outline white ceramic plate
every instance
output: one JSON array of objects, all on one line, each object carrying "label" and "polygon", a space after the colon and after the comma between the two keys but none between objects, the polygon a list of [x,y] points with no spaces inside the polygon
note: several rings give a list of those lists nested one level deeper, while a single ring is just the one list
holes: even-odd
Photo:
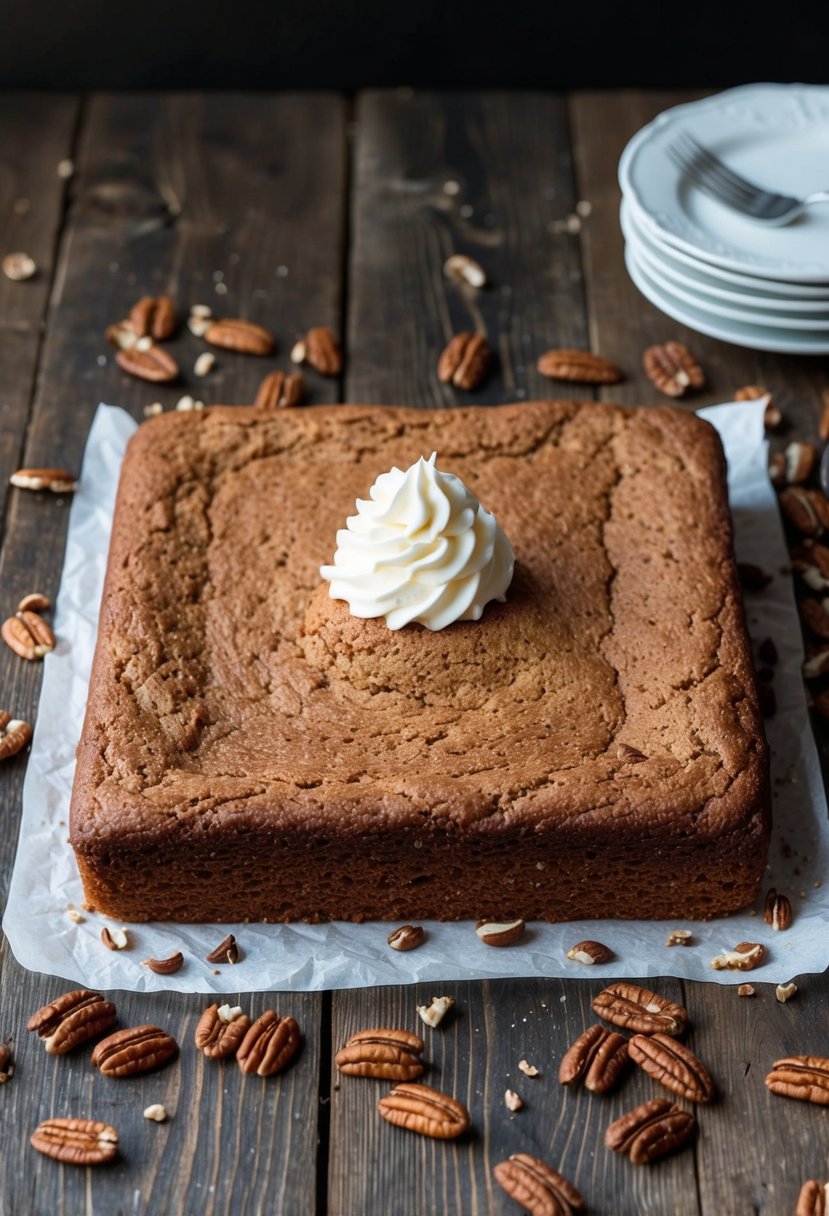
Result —
[{"label": "white ceramic plate", "polygon": [[[675,281],[694,288],[709,297],[745,306],[772,309],[780,313],[811,314],[829,313],[829,290],[805,285],[785,285],[747,276],[742,276],[710,266],[657,240],[638,225],[628,203],[623,199],[620,214],[621,228],[626,239],[637,251],[646,253],[660,265],[665,275]],[[776,293],[785,287],[783,294]]]},{"label": "white ceramic plate", "polygon": [[793,283],[829,284],[829,204],[812,206],[798,219],[783,227],[771,228],[752,221],[694,187],[667,154],[668,146],[682,128],[736,171],[764,188],[798,196],[829,188],[829,86],[760,84],[748,85],[666,111],[638,133],[627,146],[620,161],[619,180],[640,225],[666,243],[712,265],[767,279],[780,279]]},{"label": "white ceramic plate", "polygon": [[829,353],[829,334],[797,334],[771,326],[751,325],[715,317],[703,309],[685,303],[655,283],[635,259],[630,248],[626,246],[625,255],[626,265],[631,278],[643,295],[661,311],[686,326],[696,331],[739,346],[767,352],[824,355]]}]

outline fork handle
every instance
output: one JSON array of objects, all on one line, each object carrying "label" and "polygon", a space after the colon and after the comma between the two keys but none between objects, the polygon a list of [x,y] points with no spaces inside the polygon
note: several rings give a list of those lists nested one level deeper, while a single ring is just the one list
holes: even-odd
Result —
[{"label": "fork handle", "polygon": [[809,205],[815,203],[824,203],[829,202],[829,191],[824,191],[812,193],[803,200],[804,205]]}]

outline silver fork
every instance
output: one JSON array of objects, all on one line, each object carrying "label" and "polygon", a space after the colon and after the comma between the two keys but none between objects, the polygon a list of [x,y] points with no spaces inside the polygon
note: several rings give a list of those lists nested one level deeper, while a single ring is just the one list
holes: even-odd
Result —
[{"label": "silver fork", "polygon": [[699,188],[725,204],[753,219],[771,226],[780,226],[788,223],[813,203],[829,203],[829,191],[815,192],[801,199],[764,190],[736,173],[686,131],[682,131],[666,149],[674,162]]}]

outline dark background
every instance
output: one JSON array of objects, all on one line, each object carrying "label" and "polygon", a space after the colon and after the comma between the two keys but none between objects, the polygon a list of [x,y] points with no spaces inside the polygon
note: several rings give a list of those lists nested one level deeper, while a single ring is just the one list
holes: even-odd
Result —
[{"label": "dark background", "polygon": [[733,84],[753,80],[826,82],[829,77],[829,0],[779,0],[773,5],[688,0],[651,4],[606,0],[409,0],[405,3],[375,0],[220,0],[0,0],[0,87],[49,89],[192,88],[240,89],[331,88],[350,90],[365,86],[407,84],[448,88],[477,87],[571,88],[622,85],[676,87]]}]

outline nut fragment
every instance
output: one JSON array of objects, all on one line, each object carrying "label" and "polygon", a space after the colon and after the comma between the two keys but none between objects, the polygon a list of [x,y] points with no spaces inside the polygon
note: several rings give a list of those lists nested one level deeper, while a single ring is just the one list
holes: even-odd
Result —
[{"label": "nut fragment", "polygon": [[755,384],[750,384],[737,389],[734,393],[734,401],[739,402],[762,399],[767,397],[771,400],[771,393],[764,386]]},{"label": "nut fragment", "polygon": [[765,898],[763,916],[764,922],[770,925],[774,930],[783,931],[790,927],[792,919],[792,907],[790,901],[785,895],[778,893],[775,888],[771,888]]},{"label": "nut fragment", "polygon": [[788,484],[799,484],[807,480],[815,465],[817,454],[813,445],[807,442],[796,440],[788,444],[784,452],[786,472],[786,480]]},{"label": "nut fragment", "polygon": [[0,711],[0,761],[8,759],[20,751],[30,742],[32,735],[32,730],[29,724],[23,720],[13,719],[4,711]]},{"label": "nut fragment", "polygon": [[125,1078],[160,1067],[173,1057],[178,1051],[178,1044],[174,1038],[155,1025],[146,1024],[115,1032],[98,1043],[92,1053],[92,1064],[104,1075],[119,1078]]},{"label": "nut fragment", "polygon": [[108,949],[115,951],[126,949],[129,944],[129,938],[126,929],[122,928],[117,928],[111,929],[106,926],[101,931],[101,940]]},{"label": "nut fragment", "polygon": [[691,931],[686,929],[678,929],[670,932],[666,942],[666,946],[671,947],[681,946],[686,947],[691,945],[693,941],[693,935]]},{"label": "nut fragment", "polygon": [[512,1112],[516,1112],[522,1109],[524,1104],[520,1096],[514,1091],[508,1088],[505,1092],[504,1099],[506,1107]]},{"label": "nut fragment", "polygon": [[537,1067],[531,1064],[525,1059],[521,1059],[518,1064],[520,1071],[525,1075],[531,1078],[535,1078],[539,1075],[539,1071]]},{"label": "nut fragment", "polygon": [[569,1087],[574,1087],[583,1082],[585,1088],[592,1092],[605,1093],[614,1087],[627,1067],[629,1057],[628,1042],[623,1036],[596,1023],[578,1037],[562,1058],[559,1069],[559,1083]]},{"label": "nut fragment", "polygon": [[152,382],[169,383],[177,379],[179,375],[179,366],[168,352],[159,346],[151,344],[148,349],[140,349],[137,344],[132,347],[118,349],[115,358],[117,363],[126,373],[140,379]]},{"label": "nut fragment", "polygon": [[449,257],[444,264],[444,273],[446,277],[456,282],[463,282],[477,289],[482,288],[486,283],[486,276],[485,272],[478,262],[466,255],[456,254]]},{"label": "nut fragment", "polygon": [[641,763],[647,760],[647,756],[638,749],[622,742],[617,745],[617,755],[625,764],[636,764]]},{"label": "nut fragment", "polygon": [[615,956],[612,950],[600,942],[585,940],[578,943],[565,953],[567,958],[586,965],[603,964],[612,960]]},{"label": "nut fragment", "polygon": [[542,1160],[527,1153],[514,1153],[506,1161],[498,1162],[493,1169],[493,1176],[504,1191],[518,1204],[533,1216],[573,1216],[584,1211],[586,1206],[582,1196],[561,1174]]},{"label": "nut fragment", "polygon": [[433,1028],[437,1027],[455,1004],[455,998],[451,996],[432,997],[431,1003],[427,1006],[417,1006],[417,1012],[423,1022]]},{"label": "nut fragment", "polygon": [[422,926],[415,926],[407,924],[392,931],[387,938],[388,945],[397,951],[406,952],[420,947],[426,939],[426,933]]},{"label": "nut fragment", "polygon": [[157,1122],[165,1122],[168,1118],[168,1113],[163,1104],[155,1103],[145,1108],[142,1115],[145,1119]]},{"label": "nut fragment", "polygon": [[620,369],[609,360],[587,351],[571,348],[556,348],[548,351],[541,355],[537,362],[537,369],[540,374],[549,378],[576,382],[598,384],[610,384],[620,382],[622,375]]},{"label": "nut fragment", "polygon": [[745,971],[754,969],[763,963],[766,952],[765,947],[760,943],[753,943],[741,942],[732,950],[725,950],[711,961],[711,967],[718,970],[723,969]]},{"label": "nut fragment", "polygon": [[250,1025],[237,1051],[236,1058],[242,1072],[248,1074],[254,1073],[262,1077],[273,1075],[284,1069],[297,1053],[302,1041],[298,1025],[292,1017],[280,1017],[274,1010],[267,1010]]},{"label": "nut fragment", "polygon": [[40,593],[29,593],[22,598],[18,604],[17,609],[18,612],[27,612],[42,613],[51,609],[51,602],[48,597]]},{"label": "nut fragment", "polygon": [[216,361],[215,355],[211,352],[205,351],[196,359],[193,370],[195,375],[199,377],[207,376],[214,368]]},{"label": "nut fragment", "polygon": [[61,1117],[44,1120],[30,1137],[30,1144],[39,1152],[61,1162],[85,1166],[103,1164],[117,1157],[118,1135],[114,1128],[100,1121]]},{"label": "nut fragment", "polygon": [[305,339],[305,360],[321,375],[331,377],[339,376],[342,372],[343,366],[342,355],[337,337],[329,327],[315,327],[308,330]]},{"label": "nut fragment", "polygon": [[7,619],[0,628],[3,640],[21,658],[32,661],[41,659],[55,649],[56,643],[55,635],[47,623],[36,612],[22,611]]},{"label": "nut fragment", "polygon": [[226,963],[233,964],[237,963],[239,958],[239,949],[234,935],[230,932],[206,957],[206,961],[212,964],[222,964]]},{"label": "nut fragment", "polygon": [[272,354],[276,344],[274,335],[264,327],[243,319],[227,318],[219,320],[211,321],[204,333],[204,338],[213,345],[241,353],[263,357]]},{"label": "nut fragment", "polygon": [[684,1008],[649,990],[626,981],[619,981],[603,989],[592,1002],[592,1008],[599,1016],[615,1025],[628,1028],[643,1034],[664,1033],[677,1037],[683,1034],[687,1025],[687,1012]]},{"label": "nut fragment", "polygon": [[678,341],[669,341],[661,345],[657,344],[646,349],[643,356],[643,365],[646,375],[657,388],[668,396],[676,398],[684,396],[687,391],[703,389],[705,382],[705,377],[701,368],[685,344]]},{"label": "nut fragment", "polygon": [[492,358],[492,351],[485,337],[481,335],[463,331],[453,337],[443,351],[438,362],[437,373],[440,381],[465,391],[472,391],[479,387],[486,377]]},{"label": "nut fragment", "polygon": [[815,1179],[804,1182],[799,1193],[795,1210],[794,1216],[826,1216],[829,1211],[829,1182],[823,1184]]},{"label": "nut fragment", "polygon": [[254,407],[263,409],[286,408],[292,408],[301,404],[304,398],[305,388],[303,377],[300,373],[285,373],[281,371],[274,371],[265,377],[259,386],[254,403]]},{"label": "nut fragment", "polygon": [[307,357],[307,344],[305,339],[300,339],[295,342],[290,353],[290,357],[293,362],[297,364],[301,364],[305,362]]},{"label": "nut fragment", "polygon": [[738,997],[752,997],[757,993],[753,985],[748,983],[743,983],[737,986],[737,993]]},{"label": "nut fragment", "polygon": [[183,964],[184,960],[182,952],[179,950],[167,958],[163,959],[158,959],[151,957],[142,961],[141,965],[146,967],[154,973],[164,975],[169,975],[174,974],[180,970]]},{"label": "nut fragment", "polygon": [[504,922],[496,922],[485,920],[479,920],[476,925],[476,932],[479,938],[484,944],[494,947],[503,947],[513,945],[522,938],[526,928],[524,920],[519,919],[514,921]]},{"label": "nut fragment", "polygon": [[785,1003],[795,995],[798,990],[797,986],[793,981],[785,985],[777,985],[775,991],[777,1001],[782,1004]]},{"label": "nut fragment", "polygon": [[[219,1007],[214,1003],[205,1010],[196,1026],[195,1035],[196,1046],[210,1059],[221,1059],[235,1055],[251,1024],[250,1018],[243,1014],[241,1008],[231,1010],[227,1005]],[[230,1017],[231,1012],[236,1016]]]},{"label": "nut fragment", "polygon": [[411,1083],[402,1083],[395,1086],[391,1093],[378,1101],[378,1111],[382,1117],[392,1124],[435,1139],[455,1139],[470,1127],[469,1113],[460,1101],[421,1084]]},{"label": "nut fragment", "polygon": [[707,1069],[687,1047],[665,1034],[646,1035],[638,1034],[632,1037],[628,1045],[631,1060],[666,1088],[694,1103],[706,1103],[712,1101],[714,1094],[714,1083]]},{"label": "nut fragment", "polygon": [[668,1100],[654,1099],[643,1104],[611,1123],[605,1134],[605,1145],[613,1151],[627,1153],[633,1164],[647,1164],[685,1145],[693,1135],[696,1125],[695,1117]]},{"label": "nut fragment", "polygon": [[7,1042],[0,1042],[0,1084],[4,1084],[14,1075],[14,1065],[11,1058],[11,1052]]},{"label": "nut fragment", "polygon": [[765,1077],[765,1085],[775,1094],[820,1105],[829,1105],[829,1059],[820,1057],[806,1056],[790,1056],[776,1061],[771,1072]]},{"label": "nut fragment", "polygon": [[766,432],[776,432],[783,429],[785,420],[783,415],[776,403],[770,400],[765,408],[763,418],[764,428]]},{"label": "nut fragment", "polygon": [[158,341],[168,340],[174,334],[177,323],[174,303],[169,296],[141,297],[129,312],[128,323],[139,338],[149,336]]},{"label": "nut fragment", "polygon": [[37,265],[30,255],[24,252],[15,252],[7,255],[3,258],[2,265],[3,272],[7,278],[13,281],[25,281],[31,279],[37,272]]},{"label": "nut fragment", "polygon": [[10,478],[10,484],[18,488],[40,491],[49,491],[53,493],[72,493],[77,487],[77,480],[67,470],[56,468],[32,468],[21,469],[12,474]]},{"label": "nut fragment", "polygon": [[335,1063],[339,1071],[347,1075],[372,1077],[398,1081],[412,1080],[422,1075],[424,1066],[420,1057],[424,1049],[423,1039],[407,1031],[387,1028],[377,1028],[361,1031],[350,1037],[346,1044],[335,1056]]},{"label": "nut fragment", "polygon": [[109,1029],[116,1019],[116,1007],[96,992],[83,989],[63,994],[35,1012],[27,1022],[27,1029],[36,1033],[43,1041],[47,1054],[61,1055]]}]

